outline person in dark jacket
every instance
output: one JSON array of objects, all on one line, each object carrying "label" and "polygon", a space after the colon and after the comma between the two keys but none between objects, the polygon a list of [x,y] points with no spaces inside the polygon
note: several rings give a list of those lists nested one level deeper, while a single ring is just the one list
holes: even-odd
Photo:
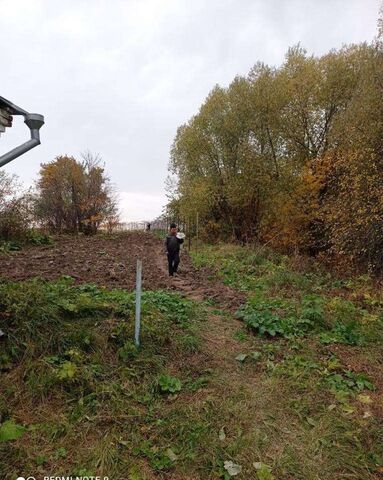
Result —
[{"label": "person in dark jacket", "polygon": [[177,238],[177,227],[175,223],[170,224],[170,231],[165,240],[165,249],[167,256],[168,260],[169,272],[169,276],[174,276],[177,272],[178,266],[180,262],[179,251],[180,253],[180,244],[184,243],[184,238]]}]

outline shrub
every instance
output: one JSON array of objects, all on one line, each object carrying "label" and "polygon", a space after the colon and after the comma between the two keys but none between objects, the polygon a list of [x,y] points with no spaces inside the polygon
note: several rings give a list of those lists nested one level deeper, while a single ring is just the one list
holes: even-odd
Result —
[{"label": "shrub", "polygon": [[242,319],[250,329],[256,330],[261,335],[266,335],[274,336],[279,335],[288,338],[305,335],[308,331],[321,324],[323,320],[323,311],[321,298],[313,295],[304,297],[301,306],[296,304],[293,300],[277,298],[273,299],[261,300],[254,298],[241,307],[236,314],[238,318]]}]

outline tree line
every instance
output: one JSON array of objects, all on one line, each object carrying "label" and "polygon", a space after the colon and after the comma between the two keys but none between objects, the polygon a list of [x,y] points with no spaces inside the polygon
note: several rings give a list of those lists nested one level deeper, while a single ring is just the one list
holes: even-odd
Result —
[{"label": "tree line", "polygon": [[102,223],[110,231],[119,221],[116,195],[100,157],[87,152],[78,160],[72,156],[62,155],[47,163],[41,164],[39,175],[34,188],[24,191],[17,177],[8,175],[4,172],[0,171],[0,239],[6,240],[17,239],[21,240],[31,228],[36,227],[51,233],[77,233],[92,234],[96,233]]},{"label": "tree line", "polygon": [[379,269],[383,264],[383,68],[382,44],[379,37],[373,42],[347,46],[320,56],[309,55],[300,45],[289,48],[282,66],[274,67],[257,62],[247,76],[237,76],[228,87],[215,86],[201,106],[198,113],[178,129],[172,148],[169,168],[176,181],[168,206],[173,215],[192,220],[199,213],[201,234],[209,241],[232,240],[239,242],[260,241],[286,252],[299,251]]}]

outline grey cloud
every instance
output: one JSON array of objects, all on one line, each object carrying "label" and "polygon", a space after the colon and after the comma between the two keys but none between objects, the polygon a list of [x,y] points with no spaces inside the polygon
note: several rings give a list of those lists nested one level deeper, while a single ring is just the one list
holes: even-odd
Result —
[{"label": "grey cloud", "polygon": [[[238,74],[246,74],[257,59],[274,65],[282,62],[288,46],[299,42],[311,52],[318,54],[350,42],[371,41],[375,33],[380,0],[211,0],[156,0],[114,1],[0,0],[0,36],[2,71],[0,79],[0,94],[28,109],[46,115],[46,124],[42,131],[42,145],[5,168],[18,174],[29,185],[36,176],[40,164],[64,153],[76,155],[87,149],[100,153],[114,182],[128,202],[144,194],[153,200],[153,212],[160,212],[159,198],[163,198],[163,189],[170,147],[177,127],[197,111],[201,103],[216,83],[226,85]],[[0,153],[23,140],[28,132],[19,122],[0,141]],[[140,212],[135,210],[133,215],[136,219]],[[132,210],[141,208],[138,203]]]}]

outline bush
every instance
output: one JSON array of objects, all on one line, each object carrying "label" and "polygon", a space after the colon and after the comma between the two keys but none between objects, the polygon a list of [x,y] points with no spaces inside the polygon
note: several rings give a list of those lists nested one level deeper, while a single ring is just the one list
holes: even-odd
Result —
[{"label": "bush", "polygon": [[304,297],[300,307],[294,300],[277,298],[264,300],[258,298],[254,298],[250,300],[238,310],[237,317],[243,320],[250,329],[255,330],[261,335],[266,335],[274,336],[279,335],[288,338],[305,335],[309,331],[323,323],[323,314],[322,301],[321,297],[312,295]]}]

